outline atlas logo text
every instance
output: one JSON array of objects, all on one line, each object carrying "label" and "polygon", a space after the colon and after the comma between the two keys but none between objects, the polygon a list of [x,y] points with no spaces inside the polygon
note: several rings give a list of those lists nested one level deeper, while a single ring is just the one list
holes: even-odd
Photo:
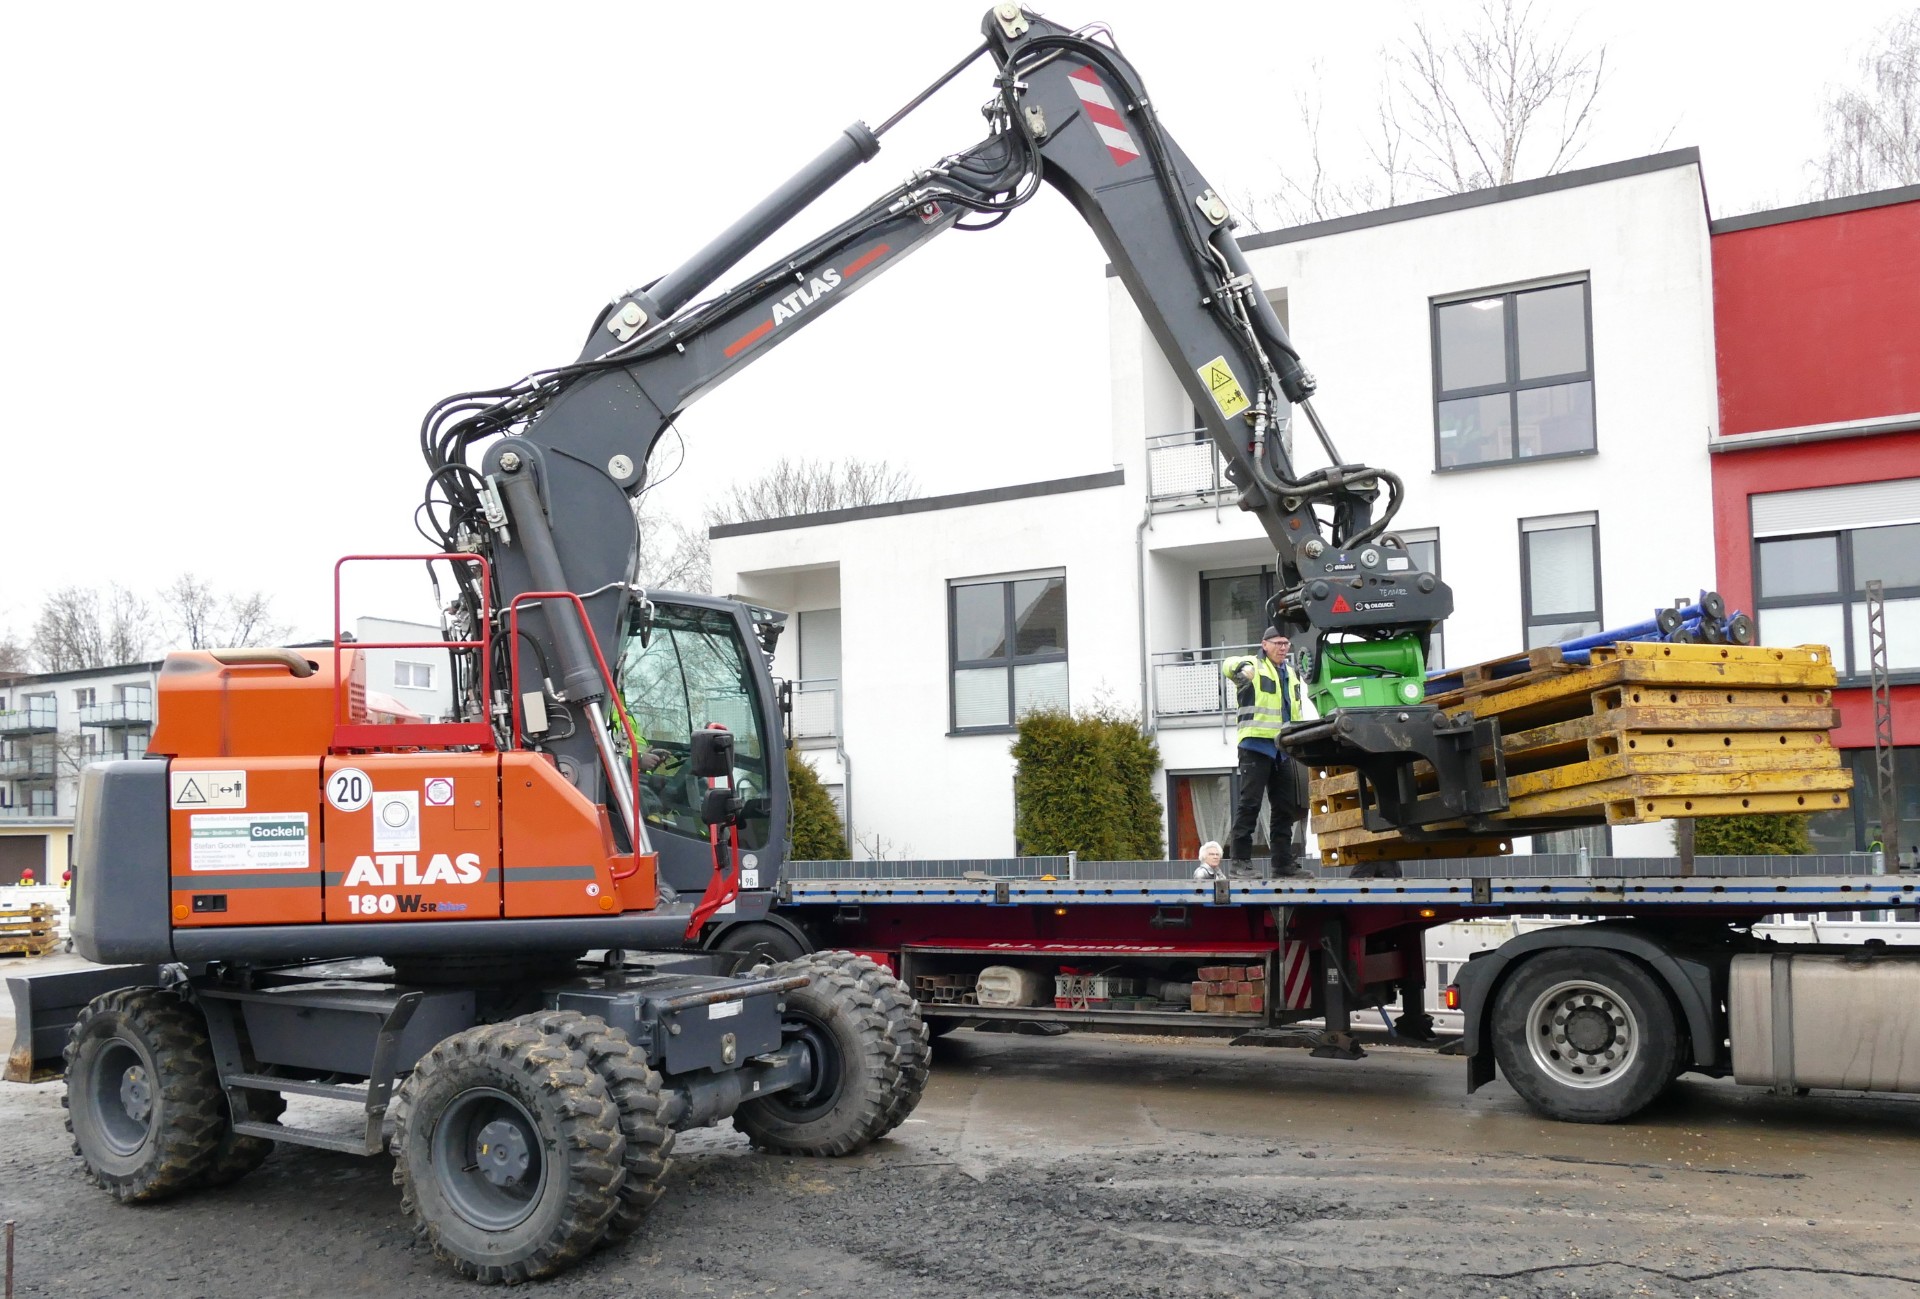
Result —
[{"label": "atlas logo text", "polygon": [[344,887],[448,884],[453,885],[477,883],[482,877],[479,855],[465,852],[456,858],[443,854],[433,854],[423,871],[416,854],[383,854],[358,856],[342,881]]},{"label": "atlas logo text", "polygon": [[842,278],[838,269],[825,268],[804,287],[795,290],[772,304],[772,321],[776,327],[795,316],[822,296],[840,285]]}]

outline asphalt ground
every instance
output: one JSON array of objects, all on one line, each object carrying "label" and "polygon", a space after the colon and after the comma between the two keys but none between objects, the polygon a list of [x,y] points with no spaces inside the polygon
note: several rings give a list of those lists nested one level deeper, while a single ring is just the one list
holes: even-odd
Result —
[{"label": "asphalt ground", "polygon": [[[905,1299],[996,1299],[1000,1296],[1795,1296],[1920,1296],[1914,1205],[1920,1198],[1920,1099],[1818,1095],[1794,1100],[1708,1080],[1686,1080],[1635,1122],[1609,1126],[1558,1125],[1535,1117],[1502,1082],[1467,1097],[1460,1060],[1387,1047],[1356,1063],[1210,1041],[1077,1035],[1051,1038],[961,1032],[938,1043],[934,1073],[920,1110],[889,1138],[848,1160],[786,1159],[757,1154],[728,1126],[683,1135],[668,1193],[636,1238],[539,1287],[553,1296],[884,1296]],[[174,1297],[473,1295],[408,1233],[387,1162],[281,1147],[261,1170],[231,1187],[156,1206],[122,1207],[85,1181],[62,1128],[61,1084],[0,1085],[0,1217],[15,1220],[18,1296],[164,1295]]]}]

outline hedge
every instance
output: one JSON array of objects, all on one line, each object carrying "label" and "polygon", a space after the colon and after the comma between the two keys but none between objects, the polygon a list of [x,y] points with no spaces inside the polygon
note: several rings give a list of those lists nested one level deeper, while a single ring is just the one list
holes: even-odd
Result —
[{"label": "hedge", "polygon": [[812,766],[790,747],[786,752],[789,790],[791,861],[837,861],[849,858],[846,831],[831,797]]},{"label": "hedge", "polygon": [[1162,809],[1154,791],[1154,774],[1161,762],[1156,741],[1142,732],[1136,717],[1104,704],[1075,716],[1063,711],[1034,712],[1022,719],[1012,753],[1017,762],[1015,833],[1019,852],[1030,855],[1062,855],[1072,852],[1087,860],[1116,861],[1163,859]]},{"label": "hedge", "polygon": [[1803,855],[1812,851],[1807,822],[1809,817],[1803,813],[1747,814],[1722,817],[1703,817],[1694,820],[1694,853],[1699,856],[1760,855],[1764,854]]}]

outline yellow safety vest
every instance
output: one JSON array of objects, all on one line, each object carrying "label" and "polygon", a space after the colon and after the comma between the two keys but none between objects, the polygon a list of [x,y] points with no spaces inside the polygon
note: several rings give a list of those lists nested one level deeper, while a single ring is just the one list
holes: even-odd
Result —
[{"label": "yellow safety vest", "polygon": [[[1232,657],[1223,663],[1223,675],[1235,683],[1238,690],[1238,731],[1236,743],[1242,743],[1250,739],[1276,739],[1287,720],[1297,721],[1303,719],[1303,693],[1301,683],[1290,662],[1284,664],[1284,673],[1262,653],[1257,655]],[[1251,683],[1240,680],[1236,673],[1249,662],[1255,666],[1255,676]],[[1283,674],[1285,679],[1286,711],[1282,710],[1281,695]]]}]

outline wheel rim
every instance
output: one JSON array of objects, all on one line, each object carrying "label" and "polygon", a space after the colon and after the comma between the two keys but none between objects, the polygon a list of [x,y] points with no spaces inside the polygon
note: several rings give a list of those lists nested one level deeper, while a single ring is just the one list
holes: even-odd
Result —
[{"label": "wheel rim", "polygon": [[465,1220],[484,1231],[496,1232],[510,1229],[526,1219],[537,1205],[547,1175],[538,1125],[528,1110],[515,1098],[494,1088],[477,1088],[463,1092],[449,1104],[434,1132],[431,1144],[433,1173],[448,1204]]},{"label": "wheel rim", "polygon": [[1534,1000],[1528,1016],[1528,1042],[1533,1061],[1559,1084],[1585,1089],[1607,1086],[1631,1067],[1641,1052],[1642,1035],[1634,1011],[1616,991],[1592,980],[1568,980],[1548,988]]},{"label": "wheel rim", "polygon": [[116,1039],[105,1044],[95,1057],[90,1099],[98,1134],[113,1155],[128,1156],[138,1152],[149,1136],[154,1115],[154,1093],[153,1074],[142,1054],[132,1044]]},{"label": "wheel rim", "polygon": [[805,1081],[766,1098],[763,1103],[780,1114],[788,1122],[805,1123],[831,1112],[841,1099],[845,1076],[838,1044],[828,1026],[809,1015],[791,1013],[782,1023],[783,1042],[799,1049]]}]

